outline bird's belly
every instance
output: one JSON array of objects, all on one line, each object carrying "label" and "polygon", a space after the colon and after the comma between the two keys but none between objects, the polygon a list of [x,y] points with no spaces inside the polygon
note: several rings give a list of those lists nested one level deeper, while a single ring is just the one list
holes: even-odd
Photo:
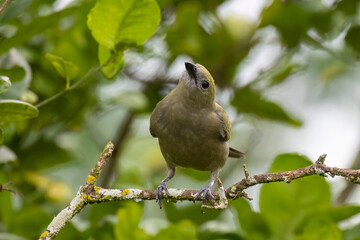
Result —
[{"label": "bird's belly", "polygon": [[214,170],[220,168],[224,165],[227,158],[229,149],[228,144],[215,136],[205,131],[194,132],[191,128],[184,127],[181,129],[168,130],[167,133],[159,137],[159,144],[163,155],[168,165],[171,167],[179,166],[184,167],[188,167],[203,171]]}]

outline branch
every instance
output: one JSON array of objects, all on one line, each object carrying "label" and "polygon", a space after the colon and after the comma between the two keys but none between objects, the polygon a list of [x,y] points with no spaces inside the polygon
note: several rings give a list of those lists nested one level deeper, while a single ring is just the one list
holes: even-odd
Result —
[{"label": "branch", "polygon": [[[75,197],[68,206],[59,213],[52,221],[47,228],[41,235],[39,239],[43,240],[48,239],[53,239],[68,222],[88,204],[105,202],[110,201],[131,200],[135,201],[152,200],[156,200],[156,190],[126,189],[106,189],[98,187],[94,185],[108,159],[110,158],[114,149],[113,143],[109,142],[104,149],[98,161],[87,178],[85,185],[81,186]],[[244,163],[244,168],[245,178],[224,190],[220,181],[218,181],[220,188],[220,192],[213,192],[213,196],[221,203],[217,206],[209,206],[207,207],[220,209],[227,207],[227,199],[236,199],[240,197],[244,197],[250,200],[252,199],[243,191],[254,185],[273,182],[283,182],[290,183],[292,180],[312,175],[327,176],[342,176],[347,180],[354,183],[360,183],[360,170],[356,170],[339,168],[326,166],[324,163],[326,154],[322,154],[315,163],[309,166],[291,171],[254,175],[250,175]],[[198,192],[198,190],[182,189],[169,189],[170,196],[163,194],[162,198],[172,201],[184,200],[195,201],[194,197]],[[196,201],[202,201],[201,197]]]}]

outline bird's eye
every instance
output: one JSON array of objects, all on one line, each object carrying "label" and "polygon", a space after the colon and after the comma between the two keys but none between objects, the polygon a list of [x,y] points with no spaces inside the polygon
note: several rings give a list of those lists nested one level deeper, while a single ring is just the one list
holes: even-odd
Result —
[{"label": "bird's eye", "polygon": [[207,89],[209,86],[209,82],[207,81],[203,81],[202,83],[202,87],[203,89]]}]

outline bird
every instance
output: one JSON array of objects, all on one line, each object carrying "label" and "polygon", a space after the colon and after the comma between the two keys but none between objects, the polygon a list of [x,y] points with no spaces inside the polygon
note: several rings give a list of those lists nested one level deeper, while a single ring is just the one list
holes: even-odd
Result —
[{"label": "bird", "polygon": [[191,168],[202,171],[210,171],[210,182],[193,197],[195,202],[202,194],[202,202],[201,209],[206,203],[207,198],[215,199],[211,191],[220,170],[224,165],[228,157],[241,158],[245,156],[244,153],[233,148],[229,147],[228,140],[230,139],[231,127],[230,119],[223,108],[215,102],[215,82],[208,70],[203,65],[185,62],[185,69],[175,88],[157,104],[150,117],[150,133],[153,137],[158,138],[160,149],[167,165],[167,176],[161,181],[156,190],[156,199],[161,210],[162,206],[161,198],[164,190],[166,195],[170,196],[166,183],[174,177],[176,167]]}]

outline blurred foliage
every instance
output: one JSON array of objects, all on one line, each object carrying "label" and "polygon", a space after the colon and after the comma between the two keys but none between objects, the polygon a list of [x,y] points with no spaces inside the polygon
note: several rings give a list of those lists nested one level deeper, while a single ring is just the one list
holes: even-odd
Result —
[{"label": "blurred foliage", "polygon": [[[183,64],[184,59],[203,64],[212,74],[220,91],[229,94],[228,109],[253,121],[271,121],[301,128],[302,120],[294,110],[285,108],[286,99],[281,102],[269,98],[269,92],[290,81],[293,76],[313,67],[321,73],[319,79],[329,83],[342,74],[350,72],[360,59],[359,0],[323,1],[276,0],[267,2],[257,23],[235,14],[220,16],[219,9],[230,1],[216,0],[135,0],[127,1],[105,0],[74,0],[67,4],[62,1],[47,1],[17,0],[10,3],[0,17],[0,183],[13,182],[12,188],[24,194],[25,199],[6,191],[0,192],[0,239],[35,239],[46,228],[53,216],[66,206],[86,177],[106,142],[121,136],[122,123],[129,113],[136,115],[129,125],[131,132],[118,142],[126,141],[112,161],[121,161],[113,171],[122,173],[111,183],[113,187],[123,188],[127,187],[154,188],[165,175],[165,165],[156,143],[147,132],[149,115],[156,104],[174,85],[180,74],[173,74],[174,70]],[[161,213],[154,203],[107,203],[89,206],[60,232],[58,239],[281,239],[360,239],[360,225],[345,229],[338,224],[360,212],[359,206],[332,206],[330,185],[321,177],[314,176],[294,181],[290,184],[282,183],[263,185],[260,192],[259,211],[255,211],[246,199],[232,201],[228,210],[220,212],[209,210],[202,215],[198,204],[166,203]],[[257,48],[274,43],[279,46],[280,54],[264,68],[249,82],[239,77],[239,72],[257,52]],[[306,157],[295,154],[283,154],[274,159],[270,172],[294,169],[312,164]],[[179,169],[177,176],[185,186],[200,187],[209,174]],[[327,53],[326,60],[310,62],[300,60],[305,48]],[[338,39],[342,42],[333,48],[331,43]]]}]

